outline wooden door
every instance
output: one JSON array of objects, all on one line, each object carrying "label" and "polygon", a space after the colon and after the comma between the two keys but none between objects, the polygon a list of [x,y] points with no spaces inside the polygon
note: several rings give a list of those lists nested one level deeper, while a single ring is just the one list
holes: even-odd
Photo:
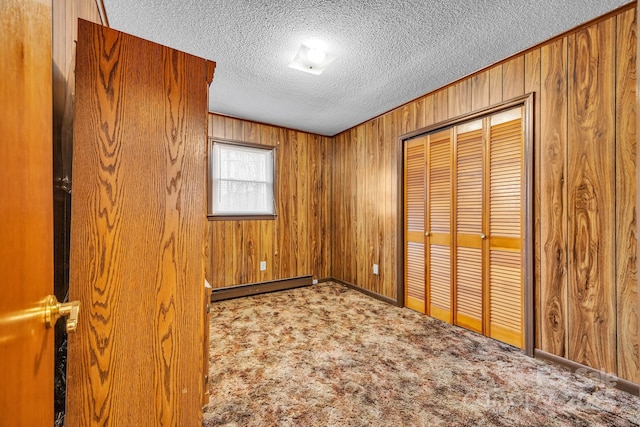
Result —
[{"label": "wooden door", "polygon": [[435,318],[451,323],[452,317],[451,248],[451,227],[452,215],[451,204],[452,200],[451,191],[452,167],[452,129],[451,128],[428,135],[427,177],[427,247],[426,251],[427,281],[427,314]]},{"label": "wooden door", "polygon": [[204,243],[206,216],[205,192],[207,129],[207,92],[213,73],[213,63],[104,27],[80,20],[78,27],[76,78],[76,105],[73,166],[74,187],[72,201],[70,271],[70,295],[82,303],[79,329],[69,340],[67,425],[193,426],[201,424],[201,406],[204,377],[203,367],[204,313]]},{"label": "wooden door", "polygon": [[454,269],[455,275],[454,281],[455,287],[455,324],[479,332],[483,332],[483,294],[482,290],[483,276],[483,267],[482,246],[484,237],[483,230],[484,148],[485,144],[482,118],[456,127],[455,154],[455,245]]},{"label": "wooden door", "polygon": [[485,299],[488,306],[485,312],[485,335],[522,348],[524,347],[524,281],[523,269],[524,263],[523,243],[524,239],[524,142],[523,107],[519,107],[493,115],[489,118],[488,141],[488,162],[486,172],[488,191],[485,207],[488,217],[488,238],[485,244],[485,263],[489,266],[485,273]]},{"label": "wooden door", "polygon": [[0,46],[0,102],[3,107],[0,119],[0,181],[2,185],[0,192],[0,270],[2,274],[2,297],[0,301],[0,356],[3,384],[0,388],[0,411],[3,425],[20,426],[47,426],[53,424],[54,416],[53,394],[54,350],[54,330],[45,328],[43,310],[45,297],[53,292],[52,102],[51,69],[51,2],[31,0],[2,0],[0,8],[0,27],[3,33],[3,41]]},{"label": "wooden door", "polygon": [[426,172],[426,142],[428,137],[424,136],[414,140],[406,141],[404,148],[404,161],[405,167],[404,171],[405,237],[405,306],[418,312],[425,313],[425,220]]}]

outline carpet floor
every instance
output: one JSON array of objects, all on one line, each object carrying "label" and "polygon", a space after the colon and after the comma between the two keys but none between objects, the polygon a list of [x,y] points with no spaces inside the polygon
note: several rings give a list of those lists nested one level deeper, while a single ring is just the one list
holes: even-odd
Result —
[{"label": "carpet floor", "polygon": [[328,282],[303,288],[213,303],[210,327],[210,402],[204,409],[202,426],[640,426],[640,398],[613,388],[614,376],[599,381],[541,360],[530,358],[518,349],[412,311],[392,306],[335,283]]}]

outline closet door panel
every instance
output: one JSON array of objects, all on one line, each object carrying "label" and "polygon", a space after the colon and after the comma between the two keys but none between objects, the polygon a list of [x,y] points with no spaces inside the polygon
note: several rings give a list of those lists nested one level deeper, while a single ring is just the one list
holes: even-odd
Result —
[{"label": "closet door panel", "polygon": [[482,312],[483,308],[482,281],[482,232],[483,210],[483,137],[482,120],[477,120],[457,127],[456,149],[455,216],[455,230],[456,234],[455,245],[455,324],[482,333]]},{"label": "closet door panel", "polygon": [[426,161],[426,145],[427,137],[422,137],[415,140],[409,141],[405,144],[405,192],[404,196],[405,204],[405,304],[408,308],[425,314],[425,247],[424,243],[425,233]]},{"label": "closet door panel", "polygon": [[441,320],[452,323],[451,243],[451,176],[452,172],[451,161],[452,128],[428,136],[428,163],[427,198],[428,238],[427,258],[428,280],[427,284],[428,298],[428,314]]},{"label": "closet door panel", "polygon": [[489,305],[486,334],[491,337],[522,348],[524,344],[523,327],[524,322],[523,303],[522,239],[523,209],[524,200],[523,191],[523,134],[522,108],[520,107],[504,112],[496,114],[490,118],[488,176],[489,191],[488,204],[489,223],[488,256],[489,267],[487,292]]}]

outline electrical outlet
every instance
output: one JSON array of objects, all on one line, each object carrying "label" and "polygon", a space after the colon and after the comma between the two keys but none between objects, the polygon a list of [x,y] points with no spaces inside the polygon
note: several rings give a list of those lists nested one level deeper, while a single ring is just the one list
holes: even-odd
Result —
[{"label": "electrical outlet", "polygon": [[317,279],[313,279],[312,282],[312,284],[317,284],[318,282],[318,280]]},{"label": "electrical outlet", "polygon": [[379,273],[379,268],[378,264],[373,264],[373,273],[374,275],[378,275]]},{"label": "electrical outlet", "polygon": [[260,271],[266,271],[267,265],[266,261],[261,261],[260,264]]}]

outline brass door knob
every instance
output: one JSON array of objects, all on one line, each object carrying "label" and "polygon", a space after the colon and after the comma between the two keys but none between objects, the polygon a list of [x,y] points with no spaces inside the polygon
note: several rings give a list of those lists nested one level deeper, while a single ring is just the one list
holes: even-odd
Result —
[{"label": "brass door knob", "polygon": [[484,234],[480,234],[480,238],[483,240],[487,239],[486,238],[486,235]]},{"label": "brass door knob", "polygon": [[430,232],[425,232],[425,236],[428,236],[426,237],[430,236]]},{"label": "brass door knob", "polygon": [[45,314],[45,323],[47,328],[51,328],[56,322],[59,317],[67,317],[66,322],[66,331],[71,332],[75,331],[77,327],[78,317],[80,305],[80,301],[74,301],[66,303],[60,303],[54,295],[49,295],[46,299],[44,314]]}]

